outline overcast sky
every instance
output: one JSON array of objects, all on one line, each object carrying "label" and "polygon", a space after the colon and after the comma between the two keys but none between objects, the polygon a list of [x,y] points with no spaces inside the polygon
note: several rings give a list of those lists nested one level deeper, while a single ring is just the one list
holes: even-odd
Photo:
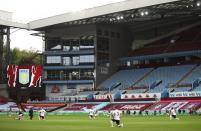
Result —
[{"label": "overcast sky", "polygon": [[[25,23],[29,22],[30,21],[39,19],[64,13],[69,12],[81,10],[107,4],[112,3],[118,2],[124,0],[0,0],[0,10],[9,11],[9,12],[13,12],[13,20],[18,21]],[[19,30],[12,33],[11,34],[11,48],[17,47],[21,49],[28,49],[33,48],[38,50],[42,50],[42,41],[40,37],[32,36],[28,35],[34,32],[30,32],[23,30]],[[10,31],[13,32],[13,31],[14,30]]]}]

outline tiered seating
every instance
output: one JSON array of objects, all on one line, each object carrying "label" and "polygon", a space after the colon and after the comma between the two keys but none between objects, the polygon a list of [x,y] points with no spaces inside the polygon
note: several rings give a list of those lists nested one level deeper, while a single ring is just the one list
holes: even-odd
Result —
[{"label": "tiered seating", "polygon": [[197,86],[199,87],[197,87],[192,91],[201,91],[201,86]]},{"label": "tiered seating", "polygon": [[168,105],[161,109],[164,111],[170,110],[172,107],[177,110],[179,109],[188,103],[189,102],[183,101],[179,101],[175,102],[172,102],[168,104]]},{"label": "tiered seating", "polygon": [[153,46],[148,46],[135,50],[131,53],[129,53],[129,56],[140,56],[149,55],[160,54],[164,53],[179,52],[186,51],[199,50],[201,49],[201,45],[199,43],[201,42],[196,42],[184,43],[180,43],[176,42],[178,43],[161,44],[163,45],[155,47]]},{"label": "tiered seating", "polygon": [[17,103],[11,102],[7,102],[9,103],[0,103],[0,112],[9,111],[18,111],[19,110],[16,104]]},{"label": "tiered seating", "polygon": [[146,46],[142,48],[135,50],[129,53],[129,56],[140,56],[149,55],[153,54],[154,51],[154,54],[160,54],[164,52],[164,51],[168,46],[168,44],[163,44],[161,45],[152,45]]},{"label": "tiered seating", "polygon": [[[198,26],[190,29],[168,37],[161,40],[159,40],[153,43],[151,43],[139,49],[134,50],[128,54],[130,55],[128,56],[140,56],[149,55],[166,53],[175,52],[186,51],[199,50],[201,49],[200,40],[200,32],[201,26]],[[172,42],[173,41],[175,42]]]},{"label": "tiered seating", "polygon": [[119,90],[120,88],[122,89],[126,88],[132,85],[138,80],[142,77],[147,73],[153,69],[151,68],[145,68],[143,69],[138,69],[126,70],[122,70],[116,73],[108,79],[102,83],[99,87],[101,89],[105,89],[110,90],[108,89],[114,85],[114,84],[118,82],[122,84],[119,86]]},{"label": "tiered seating", "polygon": [[192,90],[191,89],[191,87],[178,87],[174,88],[169,88],[169,91],[173,91],[172,90],[175,92],[184,92]]},{"label": "tiered seating", "polygon": [[201,107],[201,101],[199,100],[192,101],[190,100],[191,101],[187,100],[182,100],[176,101],[172,100],[174,101],[161,101],[157,103],[156,103],[147,109],[147,110],[154,111],[160,111],[165,112],[171,109],[172,107],[177,110],[184,110],[188,112],[193,109],[197,110],[198,109]]},{"label": "tiered seating", "polygon": [[146,110],[157,111],[159,111],[163,109],[163,108],[169,104],[171,103],[169,102],[160,102],[156,103]]},{"label": "tiered seating", "polygon": [[85,109],[90,109],[94,108],[94,106],[98,105],[96,104],[74,104],[69,107],[64,108],[63,111],[83,111]]},{"label": "tiered seating", "polygon": [[186,51],[199,50],[201,49],[201,47],[200,42],[193,42],[189,43],[177,43],[173,45],[175,46],[172,46],[169,48],[168,49],[166,52],[166,53],[171,52],[180,52],[184,51],[182,52]]},{"label": "tiered seating", "polygon": [[152,90],[148,91],[151,92],[155,92],[153,93],[162,92],[163,89],[169,84],[174,84],[183,76],[188,72],[195,66],[193,65],[181,65],[179,66],[174,66],[164,67],[160,67],[155,70],[143,80],[139,82],[136,86],[142,86],[142,87],[146,86],[148,87],[157,80],[161,80],[163,82],[160,84]]},{"label": "tiered seating", "polygon": [[95,94],[102,95],[104,95],[110,93],[107,91],[99,91]]},{"label": "tiered seating", "polygon": [[148,89],[135,89],[133,90],[124,90],[126,94],[141,93],[147,92],[145,91]]},{"label": "tiered seating", "polygon": [[192,71],[192,73],[179,83],[182,84],[189,84],[190,83],[191,84],[196,80],[200,78],[201,78],[201,66],[198,66],[195,70]]},{"label": "tiered seating", "polygon": [[[104,82],[98,87],[103,87],[108,90],[115,82],[120,82],[121,84],[119,88],[120,89],[125,89],[125,88],[129,89],[129,87],[132,87],[135,82],[144,76],[146,76],[145,78],[134,85],[133,90],[129,91],[128,89],[127,92],[136,93],[143,93],[147,91],[151,85],[157,81],[160,81],[160,83],[150,90],[148,91],[152,93],[157,93],[162,92],[164,88],[175,84],[186,74],[192,70],[195,66],[196,65],[178,65],[176,66],[160,67],[156,69],[148,75],[147,76],[145,75],[153,69],[151,68],[138,69],[126,70],[122,70],[114,74],[114,75]],[[181,82],[179,83],[187,83],[190,85],[192,84],[192,81],[199,77],[199,75],[201,71],[201,66],[198,66],[196,69]],[[191,90],[191,86],[188,86],[186,87],[179,88],[174,88],[174,91],[177,92],[183,91],[187,91]],[[136,91],[135,89],[136,86]],[[143,87],[141,88],[138,87]]]},{"label": "tiered seating", "polygon": [[83,92],[78,92],[80,93],[76,95],[85,95],[94,94],[98,92],[92,91],[85,91]]},{"label": "tiered seating", "polygon": [[198,109],[201,107],[201,102],[189,102],[184,106],[179,109],[182,110],[188,110],[189,111],[193,109],[197,110]]},{"label": "tiered seating", "polygon": [[22,104],[23,108],[27,111],[31,108],[35,111],[38,111],[42,109],[40,108],[42,108],[47,111],[50,111],[59,107],[61,107],[65,105],[66,104]]},{"label": "tiered seating", "polygon": [[151,103],[120,103],[118,104],[110,104],[101,109],[102,110],[115,110],[113,109],[124,110],[125,111],[130,110],[135,111],[133,110],[138,111],[143,111],[144,110],[151,105],[153,104]]},{"label": "tiered seating", "polygon": [[181,42],[190,42],[195,41],[198,36],[199,35],[201,26],[196,26],[198,27],[194,27],[188,30],[182,32],[177,35],[180,36],[178,40],[176,41]]}]

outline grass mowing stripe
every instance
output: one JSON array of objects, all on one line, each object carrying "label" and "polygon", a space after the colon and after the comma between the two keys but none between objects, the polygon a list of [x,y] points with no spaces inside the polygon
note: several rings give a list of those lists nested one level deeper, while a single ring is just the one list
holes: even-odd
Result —
[{"label": "grass mowing stripe", "polygon": [[12,117],[0,116],[0,131],[66,131],[64,130],[73,131],[115,131],[119,130],[126,131],[200,131],[201,129],[201,116],[180,116],[179,115],[180,119],[179,121],[175,120],[170,121],[168,116],[163,116],[123,116],[122,121],[123,119],[124,126],[123,128],[119,128],[115,127],[111,128],[110,125],[109,121],[110,121],[109,117],[103,117],[105,116],[98,117],[94,120],[90,120],[87,115],[85,116],[82,115],[78,116],[69,115],[63,116],[55,116],[51,115],[53,116],[47,116],[46,120],[42,121],[39,121],[37,117],[34,117],[34,120],[30,121],[26,115],[22,121],[16,120]]}]

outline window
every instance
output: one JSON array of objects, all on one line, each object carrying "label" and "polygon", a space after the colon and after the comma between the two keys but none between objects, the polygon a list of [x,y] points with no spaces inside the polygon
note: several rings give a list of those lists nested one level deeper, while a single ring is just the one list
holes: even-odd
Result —
[{"label": "window", "polygon": [[69,51],[70,50],[70,46],[63,46],[63,51]]},{"label": "window", "polygon": [[80,46],[80,49],[94,49],[94,46]]},{"label": "window", "polygon": [[72,73],[72,78],[73,80],[77,80],[81,78],[80,77],[79,71],[75,71],[77,70],[73,71],[72,71],[71,75]]},{"label": "window", "polygon": [[58,71],[47,71],[47,79],[50,80],[59,80],[60,78],[60,72]]},{"label": "window", "polygon": [[135,65],[139,64],[139,61],[137,60],[133,60],[133,65]]},{"label": "window", "polygon": [[80,57],[77,56],[73,57],[73,61],[72,64],[75,65],[79,65],[79,58]]},{"label": "window", "polygon": [[67,71],[64,71],[63,74],[63,79],[66,80],[73,79],[71,77],[71,73],[68,69]]},{"label": "window", "polygon": [[80,70],[80,78],[83,79],[94,79],[94,70],[90,69],[86,69],[84,70]]},{"label": "window", "polygon": [[80,56],[80,63],[90,63],[94,62],[94,55],[82,55],[84,56]]},{"label": "window", "polygon": [[63,57],[63,65],[71,65],[70,57]]},{"label": "window", "polygon": [[72,49],[74,51],[79,51],[79,46],[73,46]]},{"label": "window", "polygon": [[129,61],[127,61],[127,66],[130,66],[131,64],[131,62]]},{"label": "window", "polygon": [[59,56],[47,56],[47,62],[46,60],[47,64],[54,63],[61,63],[61,57]]},{"label": "window", "polygon": [[89,49],[94,48],[94,40],[92,39],[88,39],[90,40],[80,40],[80,49]]}]

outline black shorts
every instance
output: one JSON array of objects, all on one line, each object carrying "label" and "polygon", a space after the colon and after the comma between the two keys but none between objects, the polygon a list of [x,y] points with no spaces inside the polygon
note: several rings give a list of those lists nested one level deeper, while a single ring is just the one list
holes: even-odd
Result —
[{"label": "black shorts", "polygon": [[90,119],[91,118],[95,117],[93,115],[89,115]]},{"label": "black shorts", "polygon": [[175,120],[176,116],[176,115],[172,115],[172,116]]},{"label": "black shorts", "polygon": [[114,122],[118,125],[120,125],[120,120],[111,119],[112,121],[113,122]]},{"label": "black shorts", "polygon": [[41,119],[44,119],[44,116],[40,116]]}]

